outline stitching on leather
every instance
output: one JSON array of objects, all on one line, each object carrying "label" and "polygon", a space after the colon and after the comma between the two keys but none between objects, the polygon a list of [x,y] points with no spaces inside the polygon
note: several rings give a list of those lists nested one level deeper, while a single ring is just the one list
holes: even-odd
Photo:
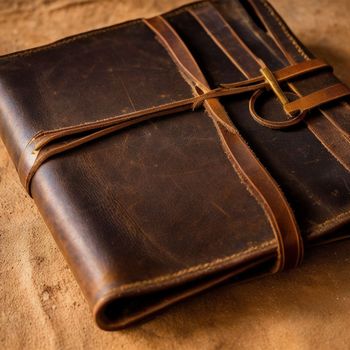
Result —
[{"label": "stitching on leather", "polygon": [[260,249],[275,245],[275,240],[271,240],[255,246],[249,248],[244,251],[227,256],[226,257],[217,259],[213,261],[201,264],[188,268],[169,274],[161,276],[151,279],[126,284],[116,288],[115,290],[111,290],[107,295],[116,293],[116,290],[120,291],[124,291],[139,287],[146,286],[150,286],[154,287],[173,279],[177,279],[184,278],[192,273],[199,272],[207,272],[219,267],[232,260],[236,258],[243,257],[252,253]]},{"label": "stitching on leather", "polygon": [[[222,136],[219,130],[217,123],[212,119],[217,130],[220,141],[225,154],[230,162],[230,163],[237,175],[241,182],[245,187],[248,192],[256,201],[260,207],[265,216],[265,218],[269,225],[275,237],[275,241],[277,242],[278,246],[277,251],[278,253],[276,263],[276,267],[281,259],[280,236],[278,230],[278,226],[275,221],[274,216],[269,213],[268,208],[272,211],[272,210],[268,202],[262,193],[253,185],[249,181],[249,176],[243,171],[241,171],[235,163],[234,159],[230,152],[229,148],[224,141]],[[255,154],[248,144],[246,144],[249,149],[252,153],[252,155],[259,163],[259,161]],[[265,169],[262,163],[260,163],[262,168]],[[276,182],[277,187],[280,191],[280,188]],[[244,139],[242,137],[242,141],[246,143]],[[256,188],[256,192],[254,192],[254,187]],[[212,114],[207,111],[208,115]],[[240,136],[238,133],[238,137]]]},{"label": "stitching on leather", "polygon": [[115,29],[120,28],[127,27],[141,22],[141,18],[117,24],[104,28],[96,29],[89,31],[85,33],[76,34],[72,36],[67,37],[48,44],[33,48],[19,51],[20,52],[11,53],[0,56],[0,60],[2,59],[16,57],[26,56],[36,52],[40,52],[48,50],[59,46],[63,46],[70,43],[82,38],[86,38],[94,35],[111,31]]},{"label": "stitching on leather", "polygon": [[[63,46],[70,43],[83,38],[87,38],[94,35],[111,31],[117,29],[131,26],[142,22],[141,18],[135,19],[124,22],[115,24],[104,28],[100,28],[94,29],[84,33],[74,34],[65,38],[59,39],[51,43],[42,45],[38,47],[21,50],[14,53],[10,53],[0,56],[0,60],[13,57],[17,57],[26,56],[36,52],[40,52],[48,50],[59,46]],[[172,17],[178,14],[186,11],[186,8],[193,8],[201,6],[204,6],[206,1],[200,1],[197,3],[184,5],[177,10],[170,10],[168,14],[164,14],[169,17]]]},{"label": "stitching on leather", "polygon": [[342,218],[346,217],[350,215],[350,210],[347,211],[342,213],[331,219],[327,220],[320,224],[316,225],[312,228],[307,231],[308,234],[312,235],[316,235],[324,229],[325,227],[330,226],[333,224],[340,223]]},{"label": "stitching on leather", "polygon": [[[268,213],[268,208],[274,213],[268,201],[258,188],[253,184],[248,184],[249,178],[245,173],[241,174],[241,171],[236,167],[232,161],[232,156],[226,151],[225,143],[221,140],[226,154],[231,161],[233,166],[241,180],[245,185],[248,191],[255,198],[257,202],[261,207],[264,212],[267,219],[272,229],[278,243],[283,240],[281,232],[279,231],[277,222],[275,222],[275,216]],[[258,158],[254,152],[245,141],[243,137],[242,140],[246,145],[251,152],[253,157],[259,162],[262,169],[272,180],[272,185],[276,187],[277,191],[281,194],[282,200],[290,211],[290,213],[294,219],[294,214],[292,209],[289,203],[282,190],[278,184],[269,173],[262,163],[261,164]],[[248,73],[246,69],[238,64],[237,61],[237,65],[244,74]],[[223,50],[222,46],[218,45],[218,41],[213,35],[212,40]],[[279,247],[278,254],[278,260],[281,259],[281,250]],[[298,241],[299,248],[302,245],[301,238]],[[254,193],[253,188],[256,188],[257,194]],[[243,50],[248,50],[243,45]],[[225,55],[230,55],[226,50]],[[220,140],[223,136],[219,133]],[[244,179],[246,176],[248,180]],[[293,223],[297,226],[296,222]]]},{"label": "stitching on leather", "polygon": [[[276,271],[280,269],[280,267],[284,265],[284,253],[283,238],[275,212],[269,201],[259,188],[259,186],[254,183],[244,169],[242,171],[237,167],[233,166],[234,169],[239,176],[241,175],[241,180],[245,178],[245,185],[247,189],[253,196],[262,208],[266,218],[271,226],[273,232],[279,245],[277,262],[276,267]],[[284,214],[291,218],[293,229],[298,236],[298,243],[299,249],[302,245],[299,235],[300,234],[291,209],[284,195],[270,175],[258,160],[258,159],[246,143],[244,139],[238,136],[241,140],[248,148],[253,159],[257,162],[259,167],[261,167],[261,171],[271,180],[272,191],[278,192],[278,196],[281,197],[281,201],[286,205],[286,213]],[[232,162],[232,158],[230,157],[231,151],[228,154],[226,150],[226,142],[223,142],[222,138],[222,134],[220,130],[218,130],[218,134],[225,152],[228,155],[232,165],[239,162],[236,161]],[[213,107],[207,108],[209,106],[205,103],[204,105],[209,115],[217,115]],[[214,122],[214,123],[217,128],[216,122]],[[301,254],[299,250],[299,257]],[[238,167],[241,167],[240,163]],[[190,53],[193,60],[194,59]]]},{"label": "stitching on leather", "polygon": [[[318,135],[314,134],[316,138],[325,148],[334,158],[347,172],[350,172],[349,165],[345,163],[342,159],[338,157],[336,153],[334,153],[324,141]],[[345,138],[345,142],[349,142],[348,138],[344,137]],[[323,110],[319,109],[320,113],[323,114]],[[312,126],[308,126],[310,129],[311,131]],[[340,136],[344,136],[344,134],[340,133],[343,134]],[[325,117],[327,118],[326,115]]]},{"label": "stitching on leather", "polygon": [[[272,7],[264,0],[260,0],[260,3],[266,8],[269,13],[276,21],[276,22],[280,27],[283,32],[290,41],[292,45],[293,45],[301,56],[306,59],[310,59],[309,57],[297,42],[286,26],[278,16]],[[340,159],[337,156],[332,150],[330,150],[328,146],[315,134],[317,138],[321,143],[342,166],[349,172],[348,165],[346,164]],[[321,114],[323,114],[325,118],[330,121],[333,126],[343,135],[348,139],[349,137],[347,133],[339,126],[334,123],[335,122],[330,120],[326,112],[320,108],[319,109]]]},{"label": "stitching on leather", "polygon": [[[309,59],[308,55],[304,51],[294,38],[288,29],[281,20],[270,5],[264,0],[260,0],[260,2],[267,10],[270,14],[276,21],[276,22],[280,27],[283,32],[290,41],[291,43],[296,49],[301,56],[306,59]],[[320,224],[316,225],[307,231],[308,235],[312,234],[316,234],[320,231],[325,227],[332,224],[337,222],[340,218],[350,214],[350,210],[340,214],[334,218],[327,220]],[[346,165],[332,152],[328,148],[318,137],[317,138],[323,145],[334,157],[346,170],[348,170]],[[327,119],[326,113],[320,109],[320,111]]]},{"label": "stitching on leather", "polygon": [[281,28],[283,32],[287,37],[296,49],[301,56],[306,59],[309,59],[309,57],[297,42],[294,38],[290,32],[281,20],[276,14],[270,6],[265,0],[260,0],[260,1],[270,14],[275,19],[277,23]]},{"label": "stitching on leather", "polygon": [[[350,142],[350,135],[348,131],[340,125],[336,124],[335,120],[329,117],[330,113],[321,108],[320,107],[320,112],[324,115],[335,128],[339,129],[339,130],[346,139]],[[341,103],[343,106],[344,107],[349,109],[350,107],[350,106],[346,101],[342,101]]]}]

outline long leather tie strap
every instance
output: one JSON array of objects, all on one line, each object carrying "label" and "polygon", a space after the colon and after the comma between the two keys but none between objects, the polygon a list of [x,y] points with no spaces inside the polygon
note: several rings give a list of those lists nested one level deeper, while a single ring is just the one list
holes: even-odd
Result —
[{"label": "long leather tie strap", "polygon": [[[204,87],[205,92],[187,99],[172,102],[148,108],[125,114],[115,116],[94,121],[46,131],[42,131],[36,134],[29,142],[22,153],[17,166],[18,171],[22,184],[30,195],[30,186],[31,180],[36,172],[44,162],[53,156],[80,146],[96,139],[139,123],[155,118],[166,117],[182,111],[197,108],[207,99],[218,97],[238,94],[255,91],[262,88],[267,88],[268,84],[262,75],[248,80],[224,85],[210,91]],[[315,58],[314,60],[306,61],[290,66],[274,72],[276,79],[280,82],[322,69],[329,69],[330,67],[323,61]],[[220,123],[226,123],[222,119]],[[226,127],[231,128],[227,123]]]},{"label": "long leather tie strap", "polygon": [[[189,11],[221,50],[232,63],[238,69],[248,78],[253,79],[262,68],[261,61],[248,47],[236,32],[229,24],[212,4],[206,2],[205,6],[199,6],[194,8]],[[316,119],[311,118],[304,120],[308,128],[321,142],[330,153],[350,172],[350,153],[348,150],[350,146],[350,139],[348,134],[336,127],[334,123],[323,116]],[[348,95],[350,92],[349,88],[340,83],[332,87],[325,88],[306,96],[302,96],[294,83],[288,82],[288,86],[301,98],[285,106],[286,112],[309,109]],[[274,38],[282,52],[290,61],[291,65],[297,62],[283,49],[283,45],[277,34],[273,30],[269,30],[270,35]],[[262,7],[264,2],[257,0],[249,0],[252,4],[256,5],[256,9]],[[267,126],[273,127],[276,123],[265,121]],[[293,125],[293,121],[287,121],[281,125]],[[260,13],[260,18],[266,26],[265,19]],[[295,122],[301,121],[296,118]],[[305,54],[305,59],[309,59]],[[239,61],[236,57],[240,57]]]},{"label": "long leather tie strap", "polygon": [[[216,98],[211,98],[204,101],[204,106],[209,115],[213,120],[216,127],[224,149],[235,170],[264,209],[274,231],[278,244],[278,258],[274,270],[277,271],[286,268],[294,267],[300,263],[303,255],[303,244],[297,224],[292,211],[280,189],[272,178],[258,160],[238,132],[230,120],[223,107]],[[193,89],[194,93],[198,93],[198,87],[204,93],[210,89],[201,71],[190,52],[177,34],[166,20],[161,17],[155,17],[144,21],[157,36],[160,41],[167,50]],[[229,129],[226,125],[230,125]]]}]

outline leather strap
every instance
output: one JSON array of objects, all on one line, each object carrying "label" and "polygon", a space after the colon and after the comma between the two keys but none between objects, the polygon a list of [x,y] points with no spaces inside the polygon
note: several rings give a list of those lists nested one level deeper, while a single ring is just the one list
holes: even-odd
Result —
[{"label": "leather strap", "polygon": [[[188,49],[167,21],[160,16],[143,21],[155,33],[169,53],[187,81],[193,89],[194,97],[126,114],[64,128],[40,132],[31,139],[20,158],[18,170],[22,183],[30,194],[30,182],[35,173],[46,160],[55,155],[76,147],[113,132],[150,119],[163,117],[203,105],[212,119],[217,130],[224,149],[235,170],[264,209],[278,241],[278,257],[275,270],[293,267],[300,263],[303,253],[303,243],[292,211],[279,187],[258,160],[242,138],[219,102],[218,97],[250,92],[254,91],[251,101],[265,90],[272,87],[271,79],[276,84],[329,67],[326,63],[318,59],[302,61],[268,74],[270,78],[266,79],[266,74],[259,74],[266,65],[245,45],[242,40],[222,18],[218,21],[219,13],[209,4],[204,12],[199,11],[205,7],[194,8],[191,12],[202,25],[217,44],[248,79],[228,84],[223,84],[214,90],[210,88],[203,74]],[[338,98],[349,95],[349,90],[344,84],[338,84],[302,97],[292,102],[287,102],[284,106],[287,113],[302,112]],[[259,123],[272,128],[281,128],[292,125],[303,119],[304,113],[281,124],[255,118]],[[252,64],[253,69],[249,70],[245,69],[246,61]],[[238,49],[241,54],[235,57],[234,52]],[[239,47],[244,47],[243,55]]]},{"label": "leather strap", "polygon": [[333,101],[345,96],[349,95],[349,88],[343,84],[341,83],[325,88],[300,98],[294,101],[284,104],[284,110],[291,116],[284,121],[277,121],[265,119],[259,116],[255,109],[256,101],[263,92],[261,89],[257,90],[252,96],[249,102],[249,109],[253,119],[263,126],[273,129],[282,129],[290,127],[297,124],[305,118],[307,111],[324,103]]},{"label": "leather strap", "polygon": [[[32,138],[22,153],[17,167],[20,179],[29,194],[31,180],[35,173],[46,160],[53,156],[80,146],[86,143],[109,134],[136,124],[155,118],[165,117],[185,110],[194,109],[200,107],[206,99],[250,92],[268,88],[269,84],[265,81],[263,75],[254,78],[230,84],[224,84],[218,88],[212,90],[202,85],[202,92],[194,97],[120,115],[85,123],[57,129],[39,132]],[[306,61],[278,70],[274,74],[278,82],[282,82],[292,78],[298,77],[321,69],[329,69],[330,67],[322,60],[317,59]],[[265,125],[274,129],[275,125]],[[225,127],[230,128],[227,122]],[[69,141],[64,139],[69,137]],[[220,123],[226,123],[221,120]],[[279,128],[285,127],[280,125]]]},{"label": "leather strap", "polygon": [[[253,118],[262,125],[273,128],[284,128],[294,125],[302,120],[304,120],[308,128],[321,142],[332,155],[350,172],[350,152],[348,152],[350,145],[350,136],[340,129],[335,126],[337,122],[333,120],[328,120],[323,110],[319,118],[304,119],[305,113],[301,112],[311,108],[318,107],[323,104],[350,95],[350,89],[343,84],[317,91],[307,96],[302,96],[295,84],[291,82],[287,82],[289,87],[300,99],[284,105],[286,113],[290,114],[288,119],[282,122],[273,122],[258,116],[252,107],[260,93],[253,95],[250,104]],[[198,22],[231,62],[247,77],[251,78],[257,75],[262,67],[263,63],[248,47],[233,28],[228,23],[212,4],[208,2],[203,6],[199,6],[188,10]],[[284,47],[280,36],[286,33],[291,37],[286,27],[282,26],[282,30],[277,31],[272,29],[270,23],[266,21],[267,13],[261,14],[261,11],[265,9],[270,15],[272,10],[264,0],[249,0],[264,25],[282,53],[289,61],[293,66],[297,63]],[[310,58],[303,52],[304,62],[309,62]],[[295,118],[292,114],[296,111],[300,111]],[[279,21],[279,26],[283,25],[276,16]],[[299,45],[298,51],[302,50]]]},{"label": "leather strap", "polygon": [[[306,119],[305,121],[308,128],[328,151],[350,172],[350,154],[349,150],[350,144],[350,133],[349,126],[347,119],[341,118],[328,111],[323,108],[318,108],[319,112],[319,117]],[[275,43],[279,50],[290,64],[294,64],[302,60],[311,60],[310,56],[299,44],[283,21],[268,2],[264,0],[248,0],[269,35]],[[302,96],[300,84],[289,82],[288,85],[291,90],[295,92],[298,96]],[[327,82],[328,76],[315,80],[314,84],[319,85]],[[343,101],[342,104],[349,108],[349,101]]]},{"label": "leather strap", "polygon": [[[324,60],[315,58],[317,59],[313,59],[292,64],[292,65],[285,67],[273,72],[274,75],[277,81],[281,83],[287,81],[291,79],[297,78],[305,74],[311,73],[323,69],[327,69],[332,70],[332,67],[327,64]],[[264,76],[260,74],[257,76],[243,81],[232,83],[221,84],[221,86],[227,88],[240,86],[251,85],[249,84],[265,81]],[[246,76],[247,75],[251,76],[247,72]]]},{"label": "leather strap", "polygon": [[292,113],[298,111],[302,112],[321,105],[325,103],[330,102],[349,95],[349,89],[345,84],[339,83],[340,84],[333,85],[317,91],[310,94],[302,97],[294,101],[290,102],[284,106],[285,110],[289,113]]},{"label": "leather strap", "polygon": [[[214,98],[209,98],[204,101],[204,106],[216,127],[224,149],[235,170],[247,186],[249,190],[263,207],[274,232],[278,243],[278,257],[273,271],[278,271],[284,268],[293,268],[301,262],[303,254],[303,244],[301,236],[292,211],[287,202],[282,192],[271,176],[261,164],[235,128],[218,99]],[[144,21],[150,29],[154,31],[161,43],[167,50],[192,88],[195,94],[205,93],[210,91],[208,84],[190,52],[177,34],[167,21],[162,17],[158,16]]]}]

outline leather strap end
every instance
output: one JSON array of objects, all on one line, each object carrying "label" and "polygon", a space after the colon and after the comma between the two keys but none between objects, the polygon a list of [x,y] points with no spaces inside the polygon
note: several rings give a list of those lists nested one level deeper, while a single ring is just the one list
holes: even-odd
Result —
[{"label": "leather strap end", "polygon": [[325,103],[333,101],[346,96],[350,96],[350,89],[344,83],[339,83],[317,91],[305,96],[301,97],[294,101],[287,103],[284,107],[285,111],[290,114],[297,112],[301,112],[312,109],[312,108],[317,107]]}]

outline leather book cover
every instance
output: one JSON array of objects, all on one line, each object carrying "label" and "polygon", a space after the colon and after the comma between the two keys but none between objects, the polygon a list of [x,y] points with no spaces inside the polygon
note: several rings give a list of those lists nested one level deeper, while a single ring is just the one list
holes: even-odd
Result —
[{"label": "leather book cover", "polygon": [[91,307],[98,326],[107,330],[123,328],[181,300],[227,280],[239,281],[297,266],[311,245],[344,238],[349,235],[350,217],[350,90],[333,75],[331,67],[305,49],[266,0],[218,0],[197,2],[153,18],[136,20],[66,38],[48,45],[0,57],[0,123],[1,137],[18,171],[20,180],[33,199],[69,265]]}]

